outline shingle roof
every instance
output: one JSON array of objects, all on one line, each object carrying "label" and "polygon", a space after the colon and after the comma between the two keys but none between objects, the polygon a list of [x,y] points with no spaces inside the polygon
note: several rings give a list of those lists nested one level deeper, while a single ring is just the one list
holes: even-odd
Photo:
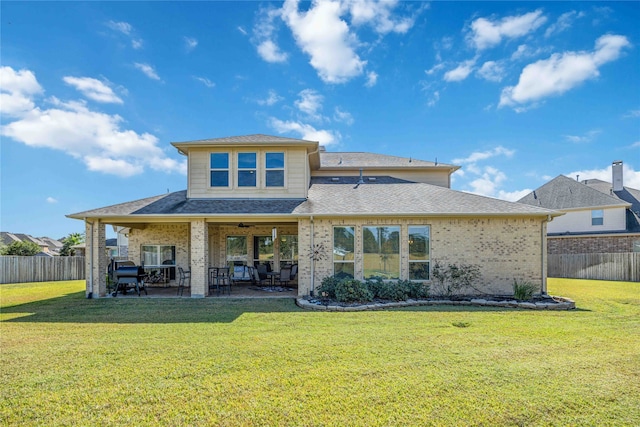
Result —
[{"label": "shingle roof", "polygon": [[[344,181],[328,183],[326,179],[320,180],[313,178],[308,200],[295,209],[295,214],[332,215],[430,215],[458,216],[483,215],[495,216],[513,215],[558,216],[557,212],[550,210],[458,191],[443,187],[422,183],[398,180],[388,183],[383,180],[356,185],[356,181],[360,177],[344,177]],[[347,178],[353,181],[347,183]]]},{"label": "shingle roof", "polygon": [[406,168],[413,168],[434,167],[438,166],[452,168],[459,168],[452,165],[438,163],[411,158],[364,152],[325,152],[320,152],[321,168],[346,168],[350,169],[357,168],[395,168],[399,167]]},{"label": "shingle roof", "polygon": [[522,198],[517,202],[535,206],[543,207],[556,210],[616,206],[627,207],[628,203],[621,200],[614,196],[599,191],[573,179],[560,175]]},{"label": "shingle roof", "polygon": [[248,143],[255,144],[282,143],[288,144],[297,143],[317,143],[317,141],[302,140],[293,138],[283,137],[261,134],[251,134],[253,135],[248,135],[225,137],[190,141],[174,142],[172,144],[206,145],[229,144],[244,144]]}]

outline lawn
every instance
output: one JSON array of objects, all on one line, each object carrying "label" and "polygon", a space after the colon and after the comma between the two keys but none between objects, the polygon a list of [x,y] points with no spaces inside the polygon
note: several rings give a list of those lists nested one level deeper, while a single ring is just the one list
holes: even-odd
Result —
[{"label": "lawn", "polygon": [[83,281],[0,285],[0,365],[0,425],[170,425],[174,426],[343,425],[383,426],[394,425],[537,425],[640,426],[640,283],[631,283],[551,279],[549,292],[574,299],[579,309],[566,312],[434,306],[371,312],[310,312],[299,309],[292,300],[162,299],[84,299]]}]

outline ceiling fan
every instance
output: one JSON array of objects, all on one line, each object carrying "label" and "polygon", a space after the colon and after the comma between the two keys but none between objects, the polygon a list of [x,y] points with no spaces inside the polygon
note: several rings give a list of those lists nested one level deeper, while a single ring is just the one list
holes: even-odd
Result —
[{"label": "ceiling fan", "polygon": [[241,222],[241,223],[238,224],[238,228],[248,228],[251,226],[249,225],[245,225],[245,224]]}]

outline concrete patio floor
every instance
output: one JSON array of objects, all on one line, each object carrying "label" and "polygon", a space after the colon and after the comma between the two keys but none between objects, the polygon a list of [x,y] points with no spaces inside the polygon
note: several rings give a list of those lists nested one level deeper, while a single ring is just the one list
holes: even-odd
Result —
[{"label": "concrete patio floor", "polygon": [[[288,288],[261,286],[250,284],[236,284],[231,287],[230,294],[225,291],[219,293],[214,289],[209,290],[210,294],[207,298],[277,298],[297,298],[297,288],[293,287],[287,290],[279,291]],[[146,286],[147,294],[142,290],[140,296],[133,290],[129,290],[124,295],[119,292],[115,298],[187,298],[191,297],[190,288],[185,288],[182,296],[177,294],[177,286],[172,285],[167,287],[151,286]],[[111,294],[107,294],[107,298],[114,298]]]}]

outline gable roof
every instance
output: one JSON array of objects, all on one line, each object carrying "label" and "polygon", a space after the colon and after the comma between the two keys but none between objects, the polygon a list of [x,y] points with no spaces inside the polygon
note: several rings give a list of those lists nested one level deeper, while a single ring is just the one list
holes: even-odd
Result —
[{"label": "gable roof", "polygon": [[460,168],[449,164],[438,163],[411,158],[364,152],[328,152],[324,151],[320,153],[320,162],[321,169],[356,169],[361,168],[365,169],[370,168],[380,169],[389,168],[434,168],[438,167],[448,169],[452,169],[452,172]]},{"label": "gable roof", "polygon": [[590,186],[567,177],[562,174],[550,181],[523,197],[517,202],[535,206],[556,210],[564,210],[585,208],[622,207],[629,207],[628,203],[612,195],[607,194],[595,189]]},{"label": "gable roof", "polygon": [[372,216],[401,216],[414,215],[437,216],[557,216],[562,213],[546,209],[462,192],[438,186],[382,176],[358,185],[359,177],[348,176],[335,181],[331,178],[313,178],[307,199],[188,199],[185,190],[69,215],[67,217],[79,219],[99,217],[105,218],[126,217],[142,221],[146,218],[204,216],[235,216],[241,219],[247,216],[275,215],[296,216],[323,215]]}]

